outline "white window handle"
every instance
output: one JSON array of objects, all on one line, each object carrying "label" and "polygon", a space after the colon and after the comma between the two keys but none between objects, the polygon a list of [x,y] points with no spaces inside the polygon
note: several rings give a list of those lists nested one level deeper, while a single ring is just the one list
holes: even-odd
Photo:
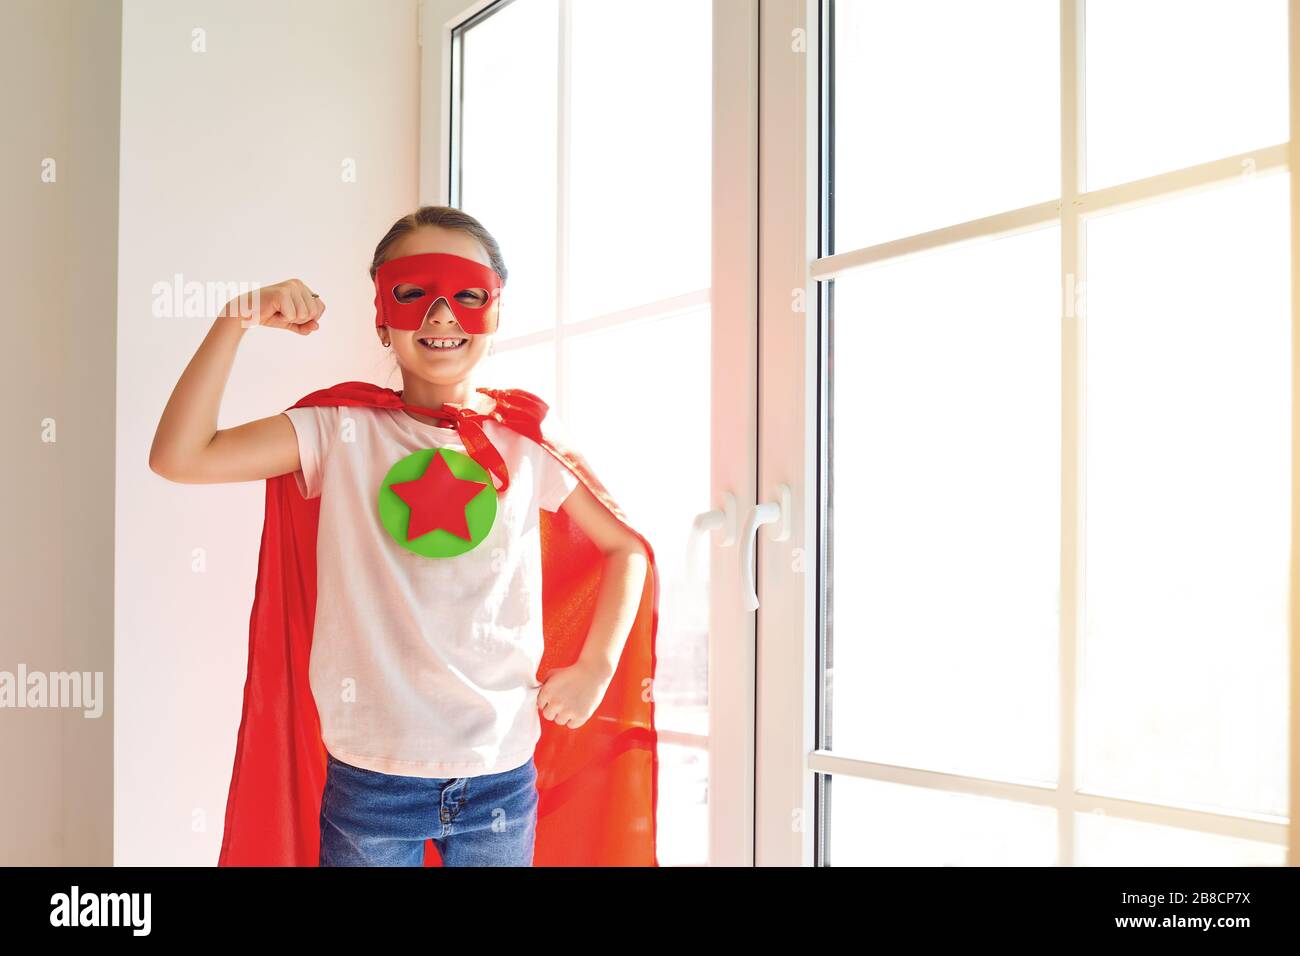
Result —
[{"label": "white window handle", "polygon": [[699,550],[696,546],[700,536],[708,538],[713,530],[722,529],[721,546],[726,547],[733,546],[737,543],[739,519],[737,498],[732,492],[725,492],[723,496],[723,507],[697,514],[693,520],[683,567],[686,580],[701,587],[700,598],[707,603],[707,574],[702,574],[699,565]]},{"label": "white window handle", "polygon": [[738,509],[736,497],[733,493],[727,492],[723,494],[724,505],[722,509],[715,509],[697,514],[693,523],[695,530],[703,531],[721,527],[723,531],[722,547],[731,546],[736,543],[738,528]]},{"label": "white window handle", "polygon": [[743,587],[742,598],[746,611],[758,610],[759,604],[756,588],[754,565],[756,538],[759,526],[776,522],[780,522],[772,534],[772,541],[786,541],[790,535],[790,519],[792,496],[790,487],[783,482],[778,487],[778,500],[761,503],[754,508],[746,524],[744,532],[746,544],[741,554]]}]

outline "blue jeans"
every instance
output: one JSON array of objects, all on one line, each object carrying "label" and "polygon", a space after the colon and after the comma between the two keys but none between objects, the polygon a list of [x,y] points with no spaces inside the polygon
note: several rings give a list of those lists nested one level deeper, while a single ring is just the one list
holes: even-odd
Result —
[{"label": "blue jeans", "polygon": [[445,866],[532,866],[538,799],[534,758],[511,770],[472,777],[434,778],[387,774],[350,765],[327,754],[327,773],[320,814],[320,866],[423,866],[425,840],[433,839]]}]

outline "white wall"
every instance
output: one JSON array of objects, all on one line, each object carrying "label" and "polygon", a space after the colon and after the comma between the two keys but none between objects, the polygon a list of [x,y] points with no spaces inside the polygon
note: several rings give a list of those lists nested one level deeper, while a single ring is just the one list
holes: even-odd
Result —
[{"label": "white wall", "polygon": [[[416,207],[418,193],[419,77],[416,0],[125,0],[122,30],[121,213],[117,356],[116,745],[115,864],[120,865],[213,865],[217,860],[245,678],[248,624],[261,528],[264,482],[192,486],[170,483],[150,472],[147,460],[154,429],[174,383],[211,325],[211,315],[153,316],[154,286],[180,272],[184,281],[268,283],[299,276],[328,304],[321,330],[309,337],[256,328],[246,332],[224,397],[220,428],[279,412],[309,391],[347,379],[366,379],[397,388],[400,383],[373,331],[373,293],[367,270],[375,246],[393,220]],[[347,159],[356,160],[357,182],[341,181]],[[192,52],[194,30],[202,30],[207,52]],[[204,570],[194,568],[196,549],[202,549]]]}]

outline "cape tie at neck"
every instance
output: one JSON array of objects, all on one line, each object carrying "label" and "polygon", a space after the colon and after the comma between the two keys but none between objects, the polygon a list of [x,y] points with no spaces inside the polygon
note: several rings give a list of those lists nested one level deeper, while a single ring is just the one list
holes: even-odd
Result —
[{"label": "cape tie at neck", "polygon": [[546,409],[534,407],[537,403],[505,396],[499,390],[487,388],[477,389],[494,398],[494,408],[487,413],[444,402],[436,409],[406,403],[398,396],[401,407],[413,412],[451,423],[460,436],[468,455],[500,481],[499,493],[504,493],[509,486],[508,470],[503,458],[487,436],[481,423],[486,420],[493,420],[540,443],[541,439],[540,421]]}]

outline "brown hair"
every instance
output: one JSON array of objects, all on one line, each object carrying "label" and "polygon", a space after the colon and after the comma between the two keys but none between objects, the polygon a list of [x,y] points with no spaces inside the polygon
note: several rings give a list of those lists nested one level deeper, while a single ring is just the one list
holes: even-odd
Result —
[{"label": "brown hair", "polygon": [[454,207],[446,206],[422,206],[414,212],[404,216],[396,221],[376,247],[369,273],[373,283],[379,267],[386,261],[388,250],[400,237],[421,227],[432,226],[461,230],[477,240],[488,254],[491,267],[500,276],[503,286],[507,278],[507,271],[496,239],[476,218]]}]

